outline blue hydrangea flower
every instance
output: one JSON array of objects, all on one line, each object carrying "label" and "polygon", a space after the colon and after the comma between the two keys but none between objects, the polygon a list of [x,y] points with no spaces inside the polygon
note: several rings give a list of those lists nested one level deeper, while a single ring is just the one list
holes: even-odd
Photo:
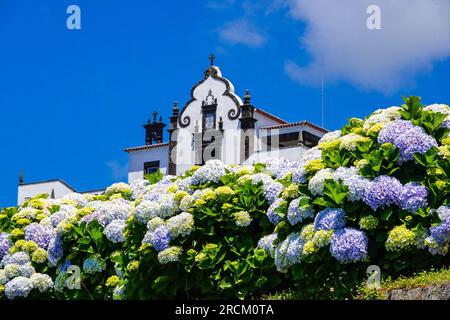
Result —
[{"label": "blue hydrangea flower", "polygon": [[142,243],[148,243],[152,245],[157,251],[161,251],[168,248],[171,239],[171,235],[169,229],[165,226],[161,226],[152,231],[148,231],[145,235],[143,240]]},{"label": "blue hydrangea flower", "polygon": [[28,240],[32,240],[36,242],[39,246],[40,247],[44,249],[47,249],[50,241],[56,234],[55,230],[50,226],[37,223],[33,223],[25,227],[25,239]]},{"label": "blue hydrangea flower", "polygon": [[96,211],[92,213],[83,217],[80,219],[80,223],[84,223],[88,224],[95,220],[99,222],[104,228],[107,224],[108,223],[107,218],[103,213],[99,211]]},{"label": "blue hydrangea flower", "polygon": [[33,289],[33,285],[31,280],[25,277],[21,276],[15,278],[8,282],[5,286],[5,294],[8,299],[13,299],[17,297],[27,297],[31,290]]},{"label": "blue hydrangea flower", "polygon": [[395,204],[399,203],[399,199],[402,189],[402,185],[396,178],[387,176],[379,176],[369,183],[364,194],[363,201],[368,205],[374,210]]},{"label": "blue hydrangea flower", "polygon": [[273,158],[275,159],[270,159],[266,161],[266,169],[277,179],[281,179],[285,177],[290,173],[291,173],[294,168],[298,167],[298,163],[295,161],[290,161],[284,158],[279,158],[277,159]]},{"label": "blue hydrangea flower", "polygon": [[66,272],[69,267],[71,266],[71,262],[67,260],[65,261],[59,266],[58,271],[59,272]]},{"label": "blue hydrangea flower", "polygon": [[222,161],[218,160],[208,160],[205,165],[196,170],[192,176],[192,184],[195,185],[203,184],[209,182],[219,183],[221,177],[226,174],[225,167]]},{"label": "blue hydrangea flower", "polygon": [[299,233],[291,233],[286,239],[278,244],[275,249],[274,257],[276,269],[280,272],[286,272],[289,267],[300,262],[300,259],[303,248],[304,243],[301,238]]},{"label": "blue hydrangea flower", "polygon": [[107,239],[114,243],[121,243],[125,241],[123,234],[123,230],[126,226],[126,222],[123,220],[113,220],[103,231],[104,235],[108,238]]},{"label": "blue hydrangea flower", "polygon": [[54,228],[55,227],[59,224],[59,223],[68,218],[71,216],[72,216],[72,212],[63,210],[59,210],[61,211],[56,212],[50,216],[50,220]]},{"label": "blue hydrangea flower", "polygon": [[444,222],[436,226],[432,226],[430,229],[431,236],[440,244],[449,241],[450,231],[450,224]]},{"label": "blue hydrangea flower", "polygon": [[410,182],[403,186],[399,199],[399,204],[402,209],[408,211],[412,213],[416,212],[420,208],[426,207],[427,203],[427,199],[428,193],[426,188],[418,183],[414,182]]},{"label": "blue hydrangea flower", "polygon": [[105,270],[106,268],[106,266],[104,262],[97,258],[88,258],[83,261],[83,271],[88,274],[93,274],[101,272]]},{"label": "blue hydrangea flower", "polygon": [[31,264],[32,263],[29,263],[19,266],[19,272],[21,276],[28,277],[32,276],[35,272],[36,272],[34,268]]},{"label": "blue hydrangea flower", "polygon": [[339,167],[333,174],[333,179],[336,181],[341,181],[343,185],[348,186],[348,194],[347,196],[348,200],[353,202],[362,200],[364,196],[364,193],[369,183],[369,180],[359,175],[357,167]]},{"label": "blue hydrangea flower", "polygon": [[442,206],[437,209],[437,213],[441,221],[445,222],[450,223],[450,206]]},{"label": "blue hydrangea flower", "polygon": [[362,260],[366,258],[368,253],[368,241],[367,237],[365,233],[359,230],[351,228],[345,228],[336,231],[332,237],[330,249],[331,254],[335,258],[341,263],[345,263],[356,262]]},{"label": "blue hydrangea flower", "polygon": [[52,266],[56,266],[60,258],[61,259],[63,255],[63,243],[60,237],[61,236],[56,236],[51,239],[47,250],[48,256],[48,260]]},{"label": "blue hydrangea flower", "polygon": [[327,208],[317,213],[314,223],[314,231],[323,230],[337,230],[345,227],[345,213],[342,209],[338,208]]},{"label": "blue hydrangea flower", "polygon": [[270,176],[264,173],[257,173],[252,176],[252,184],[257,184],[261,182],[264,185],[272,182],[273,180]]},{"label": "blue hydrangea flower", "polygon": [[294,168],[292,172],[293,172],[292,177],[292,182],[296,184],[302,184],[307,182],[306,173],[303,165],[301,165],[296,168]]},{"label": "blue hydrangea flower", "polygon": [[23,251],[19,251],[11,255],[7,261],[7,264],[13,264],[22,265],[26,264],[30,262],[30,259],[29,254]]},{"label": "blue hydrangea flower", "polygon": [[266,214],[270,222],[276,225],[280,222],[282,218],[281,217],[276,211],[285,200],[281,198],[279,198],[276,200],[270,205],[268,209]]},{"label": "blue hydrangea flower", "polygon": [[416,152],[422,154],[429,150],[433,146],[437,147],[438,145],[435,139],[431,136],[427,134],[423,128],[415,126],[397,137],[394,141],[395,146],[400,149],[400,156],[398,162],[401,163],[411,160],[413,160],[413,156]]},{"label": "blue hydrangea flower", "polygon": [[12,245],[11,241],[9,239],[9,234],[4,232],[0,233],[0,259],[2,259],[4,255],[4,254],[8,252]]},{"label": "blue hydrangea flower", "polygon": [[296,224],[301,222],[305,219],[314,217],[315,212],[313,208],[309,206],[303,207],[300,206],[300,202],[302,198],[301,197],[291,201],[288,208],[287,219],[291,225],[296,225]]},{"label": "blue hydrangea flower", "polygon": [[264,196],[270,205],[271,204],[278,198],[282,191],[283,191],[284,187],[281,183],[277,182],[271,182],[267,184],[264,184],[263,188],[264,192]]},{"label": "blue hydrangea flower", "polygon": [[410,121],[404,120],[395,120],[389,123],[380,130],[378,137],[378,143],[382,144],[385,143],[394,143],[395,139],[399,137],[400,135],[413,128],[414,126]]},{"label": "blue hydrangea flower", "polygon": [[261,238],[258,242],[257,247],[263,249],[267,253],[271,255],[272,255],[273,251],[275,248],[274,242],[277,238],[277,233],[273,233],[273,234],[268,235]]}]

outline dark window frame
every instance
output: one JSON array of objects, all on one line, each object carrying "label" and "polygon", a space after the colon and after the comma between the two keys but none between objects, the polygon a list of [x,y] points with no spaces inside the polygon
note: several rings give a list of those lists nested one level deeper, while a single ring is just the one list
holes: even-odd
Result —
[{"label": "dark window frame", "polygon": [[158,160],[154,161],[150,161],[144,162],[144,169],[143,167],[144,172],[144,176],[148,174],[150,174],[156,172],[160,169],[160,161]]}]

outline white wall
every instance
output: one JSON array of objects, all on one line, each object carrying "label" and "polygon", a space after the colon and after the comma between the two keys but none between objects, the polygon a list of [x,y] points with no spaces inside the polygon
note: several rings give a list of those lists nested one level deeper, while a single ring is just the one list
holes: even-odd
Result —
[{"label": "white wall", "polygon": [[143,178],[143,172],[145,162],[154,161],[160,161],[160,169],[163,174],[166,174],[168,169],[168,146],[163,146],[161,147],[153,148],[139,151],[129,152],[129,160],[128,181],[129,183],[134,180]]},{"label": "white wall", "polygon": [[263,162],[267,161],[269,159],[274,159],[285,158],[289,160],[298,160],[301,156],[308,148],[301,146],[296,146],[298,147],[287,148],[275,150],[267,151],[259,151],[251,155],[243,164],[251,164]]},{"label": "white wall", "polygon": [[53,181],[43,182],[28,184],[19,185],[18,190],[18,205],[20,205],[28,199],[33,197],[39,194],[47,194],[51,195],[53,189],[54,191],[55,198],[60,198],[67,194],[75,191],[74,189],[69,187],[59,180],[55,180]]}]

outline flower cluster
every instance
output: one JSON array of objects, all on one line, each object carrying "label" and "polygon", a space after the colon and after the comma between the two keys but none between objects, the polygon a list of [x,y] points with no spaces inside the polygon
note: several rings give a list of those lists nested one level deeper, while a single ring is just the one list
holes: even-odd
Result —
[{"label": "flower cluster", "polygon": [[388,176],[379,176],[369,183],[366,190],[364,194],[363,201],[373,209],[373,210],[377,210],[379,208],[383,208],[398,203],[398,200],[402,191],[402,185],[396,178]]},{"label": "flower cluster", "polygon": [[208,160],[205,165],[201,167],[197,170],[195,172],[192,176],[192,184],[197,185],[206,183],[210,182],[217,183],[219,182],[221,177],[226,174],[225,165],[221,161],[217,160]]},{"label": "flower cluster", "polygon": [[[450,247],[450,208],[448,204],[448,161],[450,154],[450,137],[444,129],[450,125],[450,109],[445,105],[434,105],[423,108],[407,101],[407,106],[377,110],[365,120],[352,118],[343,129],[325,134],[314,148],[301,152],[293,159],[272,159],[255,165],[227,165],[218,160],[210,160],[203,166],[191,168],[179,177],[164,175],[158,182],[142,179],[112,185],[101,195],[71,193],[60,199],[47,199],[41,195],[27,201],[22,206],[0,212],[0,298],[21,298],[39,295],[57,297],[54,291],[63,291],[69,276],[68,267],[77,260],[82,266],[82,279],[88,278],[89,293],[121,300],[133,296],[138,278],[152,281],[151,292],[158,297],[157,279],[172,279],[173,272],[189,272],[194,280],[204,277],[218,290],[232,291],[229,285],[230,272],[239,271],[245,265],[250,290],[256,273],[260,280],[258,286],[274,272],[287,272],[294,267],[294,273],[307,275],[305,271],[323,262],[323,269],[334,268],[337,264],[366,263],[376,264],[395,254],[401,262],[408,255],[432,261],[432,255],[447,255]],[[195,284],[189,283],[193,292],[198,291]],[[263,283],[258,292],[266,290]],[[173,290],[162,290],[167,295]]]}]

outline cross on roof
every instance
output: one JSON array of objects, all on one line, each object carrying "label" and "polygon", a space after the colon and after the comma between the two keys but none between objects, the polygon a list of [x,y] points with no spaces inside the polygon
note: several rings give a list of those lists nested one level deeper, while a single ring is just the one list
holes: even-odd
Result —
[{"label": "cross on roof", "polygon": [[209,58],[210,62],[210,65],[213,66],[214,64],[215,57],[214,54],[211,54]]},{"label": "cross on roof", "polygon": [[152,113],[153,117],[153,120],[156,124],[156,118],[158,114],[159,113],[155,111]]}]

